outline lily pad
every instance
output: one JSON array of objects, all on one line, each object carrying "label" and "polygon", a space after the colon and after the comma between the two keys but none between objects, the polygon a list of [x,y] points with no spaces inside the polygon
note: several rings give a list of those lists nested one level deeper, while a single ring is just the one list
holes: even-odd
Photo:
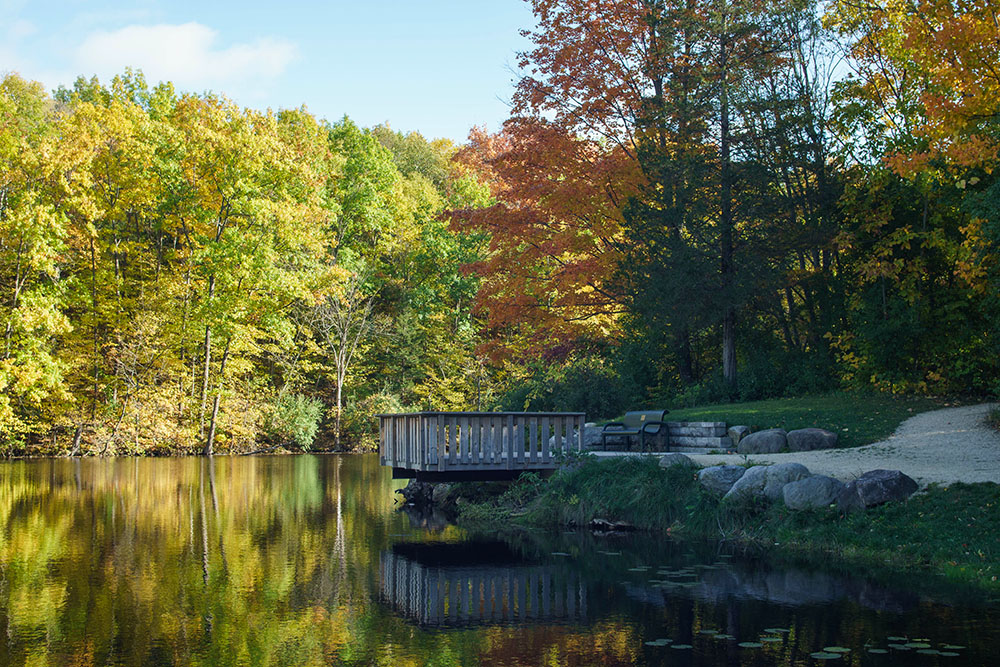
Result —
[{"label": "lily pad", "polygon": [[886,639],[891,642],[905,642],[909,640],[907,637],[891,636],[890,636]]},{"label": "lily pad", "polygon": [[552,552],[551,555],[555,556],[567,557],[571,555],[569,553],[561,552]]},{"label": "lily pad", "polygon": [[892,643],[894,644],[888,644],[889,648],[902,651],[908,651],[912,649],[904,644]]},{"label": "lily pad", "polygon": [[713,629],[702,629],[704,630],[699,630],[700,634],[707,635],[714,635],[718,634],[718,631]]},{"label": "lily pad", "polygon": [[736,637],[730,634],[721,633],[714,635],[714,638],[718,640],[729,640],[736,639]]},{"label": "lily pad", "polygon": [[822,651],[817,652],[810,653],[811,658],[822,660],[829,660],[834,659],[841,658],[844,656],[839,653],[833,653]]},{"label": "lily pad", "polygon": [[915,652],[919,654],[930,655],[939,655],[940,653],[937,649],[920,649]]},{"label": "lily pad", "polygon": [[832,646],[828,647],[824,647],[823,651],[831,653],[838,653],[845,654],[851,652],[851,649],[849,648],[837,646]]},{"label": "lily pad", "polygon": [[923,642],[906,642],[905,646],[912,649],[923,649],[930,648],[930,644]]},{"label": "lily pad", "polygon": [[867,649],[868,653],[875,654],[887,654],[890,652],[886,649],[876,648],[870,648],[872,649]]},{"label": "lily pad", "polygon": [[764,645],[760,642],[741,642],[737,645],[742,648],[760,648]]},{"label": "lily pad", "polygon": [[949,644],[943,644],[941,648],[946,650],[953,651],[967,648],[965,646]]},{"label": "lily pad", "polygon": [[764,632],[775,634],[773,633],[790,633],[790,628],[772,627],[774,628],[764,628]]},{"label": "lily pad", "polygon": [[956,652],[950,651],[940,651],[939,654],[940,656],[955,657],[959,656],[960,654]]},{"label": "lily pad", "polygon": [[770,636],[766,637],[761,637],[760,640],[762,642],[775,643],[784,641],[783,637],[777,637]]},{"label": "lily pad", "polygon": [[686,644],[674,644],[670,647],[674,649],[684,650],[693,648],[692,645]]}]

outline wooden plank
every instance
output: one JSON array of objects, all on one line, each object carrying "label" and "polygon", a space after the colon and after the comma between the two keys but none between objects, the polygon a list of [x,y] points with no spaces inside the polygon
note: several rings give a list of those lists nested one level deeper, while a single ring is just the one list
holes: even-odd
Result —
[{"label": "wooden plank", "polygon": [[[514,440],[514,415],[509,413],[504,421],[507,423],[503,427],[506,432],[508,445],[507,445],[510,449],[511,454],[520,454],[519,450],[520,448]],[[506,460],[509,460],[513,465],[513,457]]]},{"label": "wooden plank", "polygon": [[468,431],[469,444],[475,460],[481,463],[487,463],[483,450],[482,452],[479,431],[479,419],[474,417],[469,418]]},{"label": "wooden plank", "polygon": [[[561,418],[553,417],[554,446],[557,450],[561,448],[562,436],[561,430],[563,422]],[[543,438],[541,442],[540,455],[540,462],[547,463],[550,461],[550,451],[553,445],[550,445],[551,438]]]},{"label": "wooden plank", "polygon": [[552,437],[550,431],[551,427],[550,422],[550,417],[547,415],[541,418],[541,430],[540,428],[541,443],[545,443],[546,447],[548,442],[551,437]]},{"label": "wooden plank", "polygon": [[473,458],[471,443],[469,436],[469,417],[462,417],[458,419],[459,429],[459,436],[463,453],[463,461],[467,464],[474,463],[478,463],[478,456]]},{"label": "wooden plank", "polygon": [[528,450],[534,450],[539,442],[539,422],[538,417],[532,416],[527,418],[529,422],[529,427]]},{"label": "wooden plank", "polygon": [[454,467],[462,464],[462,453],[458,425],[458,417],[451,417],[449,425],[450,429],[449,438],[453,448],[450,464]]}]

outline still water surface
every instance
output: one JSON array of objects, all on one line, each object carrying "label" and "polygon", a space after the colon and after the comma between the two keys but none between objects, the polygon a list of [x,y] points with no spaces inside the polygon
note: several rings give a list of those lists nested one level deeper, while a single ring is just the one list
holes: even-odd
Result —
[{"label": "still water surface", "polygon": [[686,545],[651,536],[603,537],[586,533],[524,534],[503,540],[472,538],[453,526],[394,510],[394,483],[370,456],[330,456],[22,461],[0,464],[0,628],[0,665],[828,665],[998,665],[1000,607],[919,581],[893,586],[822,571],[775,567],[732,554],[716,545]]}]

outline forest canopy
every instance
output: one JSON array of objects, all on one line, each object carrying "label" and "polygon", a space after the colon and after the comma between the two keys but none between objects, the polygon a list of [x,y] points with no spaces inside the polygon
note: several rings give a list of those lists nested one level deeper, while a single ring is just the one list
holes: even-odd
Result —
[{"label": "forest canopy", "polygon": [[83,78],[51,93],[11,73],[0,82],[0,444],[3,453],[163,453],[371,447],[375,413],[406,409],[566,409],[603,419],[645,405],[658,407],[855,388],[900,392],[1000,394],[1000,147],[997,10],[990,2],[805,3],[782,0],[530,0],[538,23],[526,33],[534,46],[523,54],[510,117],[497,133],[475,128],[465,144],[315,118],[305,107],[275,111],[242,108],[220,95],[182,93],[129,69],[106,84]]}]

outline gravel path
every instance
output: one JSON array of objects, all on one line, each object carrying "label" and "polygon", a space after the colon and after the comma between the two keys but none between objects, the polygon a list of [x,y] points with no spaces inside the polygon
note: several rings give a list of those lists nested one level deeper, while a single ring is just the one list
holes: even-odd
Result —
[{"label": "gravel path", "polygon": [[[916,415],[903,422],[887,440],[856,448],[790,453],[750,455],[752,461],[773,463],[800,462],[815,474],[822,474],[848,481],[867,471],[880,468],[901,470],[921,484],[963,482],[1000,482],[1000,434],[985,424],[985,415],[998,405],[994,403],[937,410]],[[698,465],[717,465],[725,463],[741,463],[744,457],[736,455],[689,455]]]}]

